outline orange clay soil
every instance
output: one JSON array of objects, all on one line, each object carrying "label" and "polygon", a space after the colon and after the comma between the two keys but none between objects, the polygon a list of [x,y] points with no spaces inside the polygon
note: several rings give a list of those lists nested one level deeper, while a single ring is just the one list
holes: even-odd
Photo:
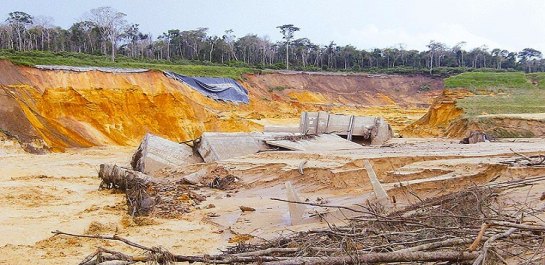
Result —
[{"label": "orange clay soil", "polygon": [[[0,61],[0,124],[0,129],[5,134],[16,137],[27,151],[42,152],[47,150],[60,151],[70,147],[84,147],[108,145],[136,145],[147,131],[179,142],[197,138],[205,131],[260,131],[268,119],[280,119],[292,124],[302,111],[322,110],[361,115],[383,115],[393,124],[395,129],[401,129],[424,113],[426,108],[442,88],[442,80],[423,77],[349,75],[327,74],[278,73],[244,76],[242,83],[250,92],[250,104],[237,104],[215,101],[202,95],[184,84],[168,78],[161,71],[150,71],[142,73],[109,73],[97,71],[80,72],[57,70],[47,70],[15,65],[7,61]],[[420,92],[422,87],[429,87],[430,91]]]},{"label": "orange clay soil", "polygon": [[417,121],[403,129],[403,130],[399,133],[405,137],[438,137],[445,136],[450,125],[453,121],[462,117],[464,113],[462,109],[456,106],[456,100],[473,95],[466,90],[460,89],[456,90],[444,90],[440,96],[436,98],[434,102],[426,114]]}]

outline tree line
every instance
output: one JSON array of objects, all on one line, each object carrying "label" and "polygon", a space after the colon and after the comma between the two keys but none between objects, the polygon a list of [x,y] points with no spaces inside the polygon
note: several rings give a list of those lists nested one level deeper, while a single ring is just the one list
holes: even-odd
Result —
[{"label": "tree line", "polygon": [[0,48],[18,51],[30,51],[73,52],[100,55],[109,55],[113,61],[117,55],[141,59],[164,60],[173,62],[189,60],[201,63],[210,63],[261,68],[306,70],[361,71],[372,69],[408,68],[427,69],[432,73],[434,68],[447,67],[460,67],[474,69],[519,70],[530,72],[545,71],[545,62],[540,51],[532,48],[526,48],[521,51],[512,51],[484,46],[466,50],[463,41],[451,47],[443,43],[431,40],[424,51],[405,48],[402,44],[387,48],[367,50],[359,49],[352,45],[338,45],[333,41],[326,45],[319,45],[306,38],[294,38],[299,28],[291,24],[277,26],[284,41],[274,42],[267,38],[252,33],[238,38],[232,30],[225,30],[224,35],[218,36],[209,34],[207,28],[199,28],[190,30],[170,29],[157,37],[141,32],[138,24],[126,22],[126,14],[109,7],[100,7],[91,10],[84,18],[74,23],[66,29],[52,24],[52,19],[38,17],[19,11],[10,12],[4,23],[0,24]]}]

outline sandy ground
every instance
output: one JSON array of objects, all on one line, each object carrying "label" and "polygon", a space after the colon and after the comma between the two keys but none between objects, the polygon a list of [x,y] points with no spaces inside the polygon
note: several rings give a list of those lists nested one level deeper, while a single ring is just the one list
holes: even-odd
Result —
[{"label": "sandy ground", "polygon": [[[196,210],[179,219],[139,218],[134,220],[127,216],[124,195],[107,190],[97,190],[100,182],[97,176],[98,166],[103,163],[127,164],[135,148],[109,147],[69,150],[65,153],[34,155],[21,152],[4,143],[0,158],[0,212],[0,264],[76,264],[99,246],[113,248],[131,253],[137,253],[120,244],[92,239],[79,239],[51,235],[51,230],[60,230],[73,233],[102,234],[118,234],[148,246],[161,246],[178,254],[207,254],[218,253],[227,246],[234,245],[228,241],[248,234],[256,238],[271,238],[281,233],[325,226],[325,224],[311,218],[306,219],[307,224],[291,226],[286,203],[271,201],[271,197],[286,198],[284,183],[290,181],[303,199],[313,202],[325,201],[337,205],[350,205],[364,201],[372,192],[363,164],[363,160],[370,160],[389,194],[398,196],[398,184],[411,185],[415,191],[428,196],[474,184],[500,179],[545,175],[545,169],[531,169],[509,168],[498,163],[514,156],[510,149],[526,154],[545,153],[545,139],[506,139],[499,142],[462,145],[453,140],[437,139],[392,139],[390,143],[381,147],[364,147],[360,149],[315,153],[293,152],[267,152],[217,163],[240,178],[244,185],[238,190],[229,192],[205,190],[209,198]],[[255,212],[241,212],[239,206],[255,207]],[[324,209],[316,207],[307,207],[307,215]],[[307,161],[302,176],[297,169],[302,161]],[[405,203],[400,198],[398,208]],[[329,214],[334,222],[337,215]],[[213,203],[215,208],[204,207]]]},{"label": "sandy ground", "polygon": [[73,150],[63,153],[36,155],[21,153],[0,156],[0,191],[1,210],[0,224],[0,264],[77,264],[86,255],[93,252],[99,244],[105,246],[110,243],[86,240],[51,237],[51,231],[58,230],[76,233],[83,233],[87,231],[91,233],[118,234],[149,245],[160,245],[177,251],[194,254],[215,252],[224,242],[219,235],[214,233],[215,227],[200,221],[186,220],[141,220],[137,224],[124,214],[126,210],[124,196],[107,190],[98,191],[99,179],[97,178],[98,166],[102,163],[114,163],[125,166],[135,148],[111,147]]}]

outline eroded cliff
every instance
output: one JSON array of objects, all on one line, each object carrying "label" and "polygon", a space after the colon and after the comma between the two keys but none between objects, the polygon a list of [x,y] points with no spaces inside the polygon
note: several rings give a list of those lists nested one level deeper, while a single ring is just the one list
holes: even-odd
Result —
[{"label": "eroded cliff", "polygon": [[413,116],[423,111],[442,87],[441,80],[419,77],[350,75],[333,75],[294,73],[288,74],[276,73],[244,76],[242,82],[249,91],[250,104],[236,104],[216,101],[206,97],[181,82],[169,78],[159,71],[149,71],[137,73],[90,71],[50,70],[14,65],[7,61],[0,61],[0,128],[6,134],[17,138],[25,150],[34,152],[53,151],[62,151],[66,148],[105,145],[136,145],[144,134],[150,132],[177,141],[184,141],[198,138],[205,131],[258,131],[263,129],[263,119],[296,119],[302,110],[324,110],[365,114],[374,113],[388,117],[398,126],[404,126],[411,119],[397,117],[404,111]]}]

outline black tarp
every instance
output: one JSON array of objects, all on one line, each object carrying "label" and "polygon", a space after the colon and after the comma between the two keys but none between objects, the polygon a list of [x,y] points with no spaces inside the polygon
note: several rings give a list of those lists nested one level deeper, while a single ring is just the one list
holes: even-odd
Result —
[{"label": "black tarp", "polygon": [[171,72],[165,72],[165,75],[178,81],[185,83],[194,89],[211,98],[218,100],[226,101],[247,103],[249,102],[248,91],[237,82],[235,80],[228,78],[202,77],[191,77],[178,74]]}]

